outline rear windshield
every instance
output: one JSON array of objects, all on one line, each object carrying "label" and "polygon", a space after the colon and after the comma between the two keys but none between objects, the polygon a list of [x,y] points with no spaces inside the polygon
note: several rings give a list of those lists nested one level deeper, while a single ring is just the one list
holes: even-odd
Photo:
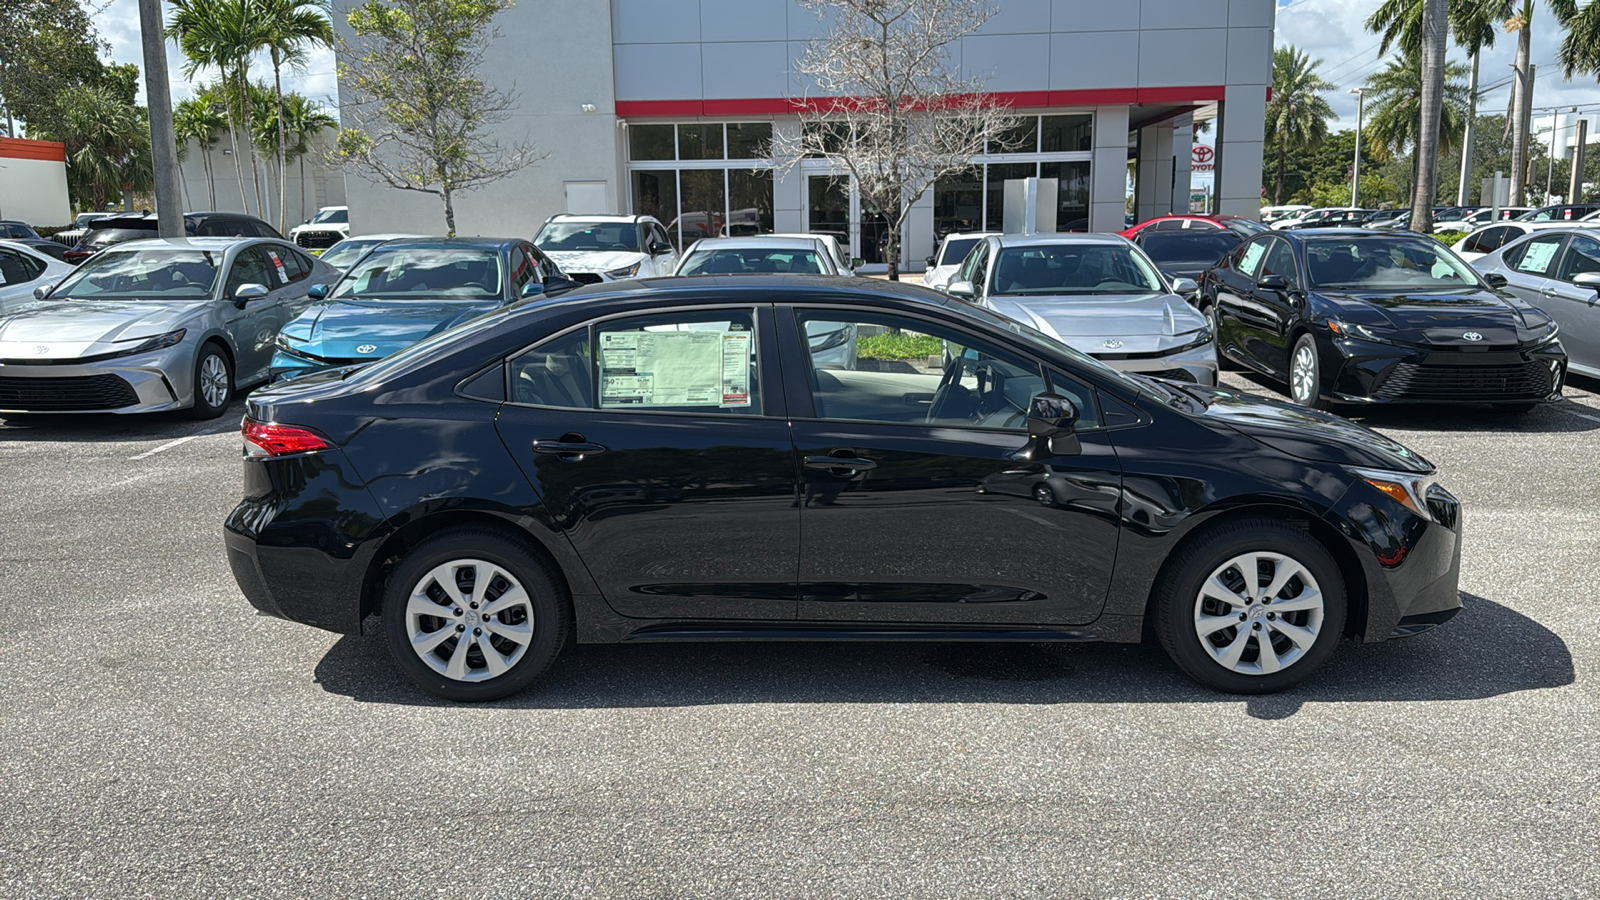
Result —
[{"label": "rear windshield", "polygon": [[1188,262],[1209,264],[1218,260],[1241,242],[1241,236],[1230,231],[1172,232],[1153,231],[1143,237],[1141,244],[1147,255],[1158,264]]},{"label": "rear windshield", "polygon": [[80,242],[80,246],[91,247],[103,247],[131,240],[154,237],[158,231],[153,223],[150,228],[136,228],[118,227],[96,228],[91,230],[84,235]]},{"label": "rear windshield", "polygon": [[204,300],[211,295],[222,256],[221,252],[155,247],[102,253],[88,259],[52,292],[52,297],[80,300]]},{"label": "rear windshield", "polygon": [[943,253],[938,261],[938,265],[952,265],[957,264],[964,260],[981,238],[948,239],[944,246]]}]

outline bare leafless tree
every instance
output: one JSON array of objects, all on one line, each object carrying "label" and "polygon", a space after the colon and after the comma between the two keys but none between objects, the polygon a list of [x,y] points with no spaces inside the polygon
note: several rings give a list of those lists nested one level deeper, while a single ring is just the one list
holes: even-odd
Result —
[{"label": "bare leafless tree", "polygon": [[865,206],[881,211],[888,223],[887,257],[889,277],[898,280],[901,232],[910,208],[941,177],[973,167],[972,160],[1021,121],[984,92],[983,79],[961,77],[949,50],[963,37],[981,27],[995,9],[983,0],[800,0],[801,4],[832,20],[826,35],[811,41],[796,65],[799,73],[811,81],[821,96],[802,99],[801,130],[774,135],[772,157],[780,170],[789,171],[804,158],[824,158],[844,167],[853,178]]}]

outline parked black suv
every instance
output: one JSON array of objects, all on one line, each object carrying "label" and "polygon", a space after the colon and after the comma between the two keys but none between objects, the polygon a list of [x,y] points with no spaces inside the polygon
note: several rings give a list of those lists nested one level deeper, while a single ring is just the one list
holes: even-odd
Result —
[{"label": "parked black suv", "polygon": [[[125,241],[157,237],[157,218],[153,213],[114,215],[94,220],[80,241],[64,255],[67,262],[79,263],[105,248]],[[282,235],[268,223],[253,216],[232,212],[193,212],[184,215],[186,235],[193,237],[264,237],[282,240]]]}]

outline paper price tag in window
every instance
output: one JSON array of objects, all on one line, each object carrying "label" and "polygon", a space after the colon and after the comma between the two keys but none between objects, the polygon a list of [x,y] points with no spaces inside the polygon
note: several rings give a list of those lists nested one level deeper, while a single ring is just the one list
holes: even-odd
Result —
[{"label": "paper price tag in window", "polygon": [[731,332],[722,334],[722,391],[719,407],[742,407],[751,405],[750,390],[751,334],[747,332]]},{"label": "paper price tag in window", "polygon": [[276,252],[268,249],[267,254],[273,263],[281,283],[285,284],[289,283],[289,277],[287,273],[285,265]]}]

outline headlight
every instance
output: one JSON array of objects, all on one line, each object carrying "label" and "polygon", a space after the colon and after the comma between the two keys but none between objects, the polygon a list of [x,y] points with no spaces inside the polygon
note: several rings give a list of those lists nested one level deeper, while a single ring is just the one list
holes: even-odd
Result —
[{"label": "headlight", "polygon": [[118,357],[136,355],[170,347],[180,343],[186,333],[186,329],[180,329],[175,331],[142,340],[138,345],[128,349],[116,351],[109,356]]},{"label": "headlight", "polygon": [[1548,331],[1539,337],[1534,339],[1534,349],[1541,347],[1553,342],[1557,339],[1560,330],[1558,322],[1550,321]]},{"label": "headlight", "polygon": [[1170,353],[1182,352],[1204,346],[1214,339],[1209,325],[1195,331],[1179,335],[1180,338],[1190,338],[1186,342],[1165,352]]},{"label": "headlight", "polygon": [[293,352],[297,349],[288,337],[281,333],[274,338],[274,343],[277,348],[288,351]]},{"label": "headlight", "polygon": [[1433,484],[1434,476],[1352,467],[1345,468],[1370,485],[1423,518],[1433,522],[1434,518],[1430,513],[1425,499],[1429,487]]},{"label": "headlight", "polygon": [[611,278],[616,279],[621,279],[630,278],[636,275],[642,263],[642,260],[630,266],[607,271],[606,275]]},{"label": "headlight", "polygon": [[1328,329],[1338,336],[1386,344],[1395,344],[1394,340],[1365,325],[1345,323],[1335,319],[1330,319],[1327,323]]},{"label": "headlight", "polygon": [[810,350],[814,352],[831,349],[844,345],[848,341],[850,328],[842,328],[834,331],[808,335],[808,342]]}]

